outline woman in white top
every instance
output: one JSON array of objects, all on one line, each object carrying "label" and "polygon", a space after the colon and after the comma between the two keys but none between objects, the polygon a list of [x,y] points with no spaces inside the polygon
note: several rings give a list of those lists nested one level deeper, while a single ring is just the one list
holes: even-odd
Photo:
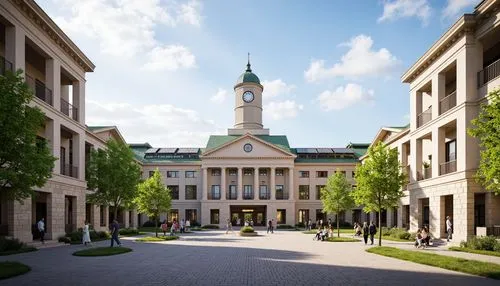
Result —
[{"label": "woman in white top", "polygon": [[83,238],[82,236],[83,243],[86,247],[86,245],[91,243],[89,228],[89,224],[86,220],[83,229]]}]

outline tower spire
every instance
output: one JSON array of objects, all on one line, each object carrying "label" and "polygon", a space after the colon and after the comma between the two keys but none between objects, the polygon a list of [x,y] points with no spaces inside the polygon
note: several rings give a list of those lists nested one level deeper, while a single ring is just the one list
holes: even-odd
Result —
[{"label": "tower spire", "polygon": [[251,68],[250,59],[250,53],[248,53],[248,60],[246,72],[252,72]]}]

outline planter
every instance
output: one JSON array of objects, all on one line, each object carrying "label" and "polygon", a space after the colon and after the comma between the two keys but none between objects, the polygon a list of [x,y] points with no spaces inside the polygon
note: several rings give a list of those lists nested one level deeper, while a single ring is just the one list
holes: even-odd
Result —
[{"label": "planter", "polygon": [[249,236],[247,237],[254,236],[258,236],[258,233],[256,232],[239,232],[239,235],[242,236],[246,237]]}]

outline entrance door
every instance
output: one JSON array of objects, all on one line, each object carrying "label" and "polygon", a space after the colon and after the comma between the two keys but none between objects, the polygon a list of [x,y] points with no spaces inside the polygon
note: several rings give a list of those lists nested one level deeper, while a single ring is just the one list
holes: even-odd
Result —
[{"label": "entrance door", "polygon": [[230,206],[231,221],[233,225],[237,225],[238,220],[240,222],[240,226],[244,225],[245,221],[253,221],[254,226],[266,225],[266,206],[241,206]]},{"label": "entrance door", "polygon": [[35,240],[40,238],[40,233],[38,230],[37,224],[43,217],[45,220],[45,232],[47,232],[48,231],[47,226],[48,225],[47,220],[47,203],[43,202],[36,202],[35,209],[35,220],[33,223],[32,232],[34,241]]}]

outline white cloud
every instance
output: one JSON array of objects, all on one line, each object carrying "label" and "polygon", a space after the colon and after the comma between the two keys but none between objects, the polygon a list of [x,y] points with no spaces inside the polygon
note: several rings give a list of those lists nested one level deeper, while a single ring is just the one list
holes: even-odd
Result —
[{"label": "white cloud", "polygon": [[442,12],[442,15],[444,18],[453,19],[457,18],[459,15],[461,13],[467,8],[472,6],[478,3],[478,0],[447,0],[447,3],[445,7]]},{"label": "white cloud", "polygon": [[400,0],[388,1],[388,0],[384,2],[384,8],[383,15],[378,18],[377,22],[392,21],[400,18],[415,17],[420,19],[424,25],[427,25],[431,14],[432,10],[427,0]]},{"label": "white cloud", "polygon": [[228,95],[228,94],[227,90],[220,88],[219,88],[216,94],[210,98],[211,101],[217,103],[223,103],[226,99]]},{"label": "white cloud", "polygon": [[161,45],[155,37],[155,28],[159,25],[173,27],[180,23],[184,23],[200,26],[200,14],[201,5],[193,2],[179,6],[177,4],[168,6],[159,0],[87,0],[83,1],[63,0],[52,0],[62,9],[70,10],[64,17],[58,16],[53,19],[62,29],[73,37],[81,34],[98,41],[102,52],[109,55],[120,57],[132,57]]},{"label": "white cloud", "polygon": [[278,102],[271,102],[264,106],[264,114],[275,120],[279,120],[287,118],[293,118],[297,116],[300,110],[303,110],[303,105],[299,104],[294,101],[290,100]]},{"label": "white cloud", "polygon": [[310,82],[315,82],[331,78],[340,77],[352,78],[364,76],[386,76],[392,73],[397,66],[399,65],[400,61],[386,49],[382,48],[377,51],[372,49],[373,43],[371,37],[362,34],[355,37],[351,38],[349,42],[340,45],[350,47],[349,51],[343,55],[340,62],[336,63],[330,68],[325,68],[325,60],[313,60],[308,70],[304,72],[306,80]]},{"label": "white cloud", "polygon": [[327,111],[336,110],[340,110],[361,102],[369,102],[373,101],[374,90],[365,90],[361,85],[349,83],[345,86],[340,86],[336,89],[332,91],[327,90],[323,92],[317,97],[317,101],[318,101],[322,110]]},{"label": "white cloud", "polygon": [[296,88],[296,86],[287,84],[283,81],[280,79],[275,79],[277,80],[268,81],[266,80],[261,83],[264,87],[263,97],[268,98],[276,97],[277,96],[283,94],[287,94],[291,92],[292,90]]},{"label": "white cloud", "polygon": [[196,111],[189,109],[180,108],[169,104],[134,106],[126,103],[116,103],[110,102],[106,103],[88,100],[86,101],[87,125],[116,125],[120,130],[128,142],[136,143],[147,142],[155,146],[161,147],[164,146],[201,147],[205,146],[209,136],[213,134],[220,134],[225,130],[219,127],[211,120],[202,119]]},{"label": "white cloud", "polygon": [[162,47],[157,46],[151,51],[148,56],[149,57],[148,62],[144,64],[143,69],[153,71],[159,71],[163,70],[174,71],[180,69],[185,69],[192,68],[196,66],[195,61],[195,56],[191,53],[189,49],[183,46],[179,45],[170,45]]}]

